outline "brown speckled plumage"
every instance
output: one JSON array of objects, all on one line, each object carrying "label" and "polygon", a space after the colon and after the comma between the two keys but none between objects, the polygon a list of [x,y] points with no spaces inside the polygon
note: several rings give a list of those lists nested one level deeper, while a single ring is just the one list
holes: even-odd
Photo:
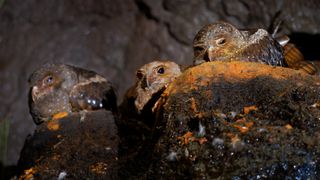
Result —
[{"label": "brown speckled plumage", "polygon": [[194,65],[200,64],[207,61],[213,61],[238,60],[243,61],[258,62],[275,66],[286,66],[283,55],[283,50],[280,44],[274,39],[271,36],[266,30],[260,29],[253,31],[244,30],[240,30],[228,23],[224,22],[219,22],[211,24],[205,26],[199,31],[195,37],[193,42],[194,54]]},{"label": "brown speckled plumage", "polygon": [[161,61],[157,60],[159,61],[154,61],[144,65],[136,72],[137,81],[136,81],[135,85],[128,90],[124,98],[124,102],[122,104],[120,109],[126,109],[126,111],[131,108],[131,111],[135,111],[138,113],[140,113],[148,102],[158,93],[162,91],[171,82],[178,76],[182,73],[179,65],[174,62],[170,61]]},{"label": "brown speckled plumage", "polygon": [[30,112],[35,123],[39,124],[44,121],[50,120],[54,115],[63,112],[71,113],[86,110],[95,110],[104,108],[115,112],[117,111],[116,100],[116,96],[110,82],[95,72],[72,66],[63,64],[47,64],[34,72],[30,77],[29,81],[30,83],[30,93],[29,102]]}]

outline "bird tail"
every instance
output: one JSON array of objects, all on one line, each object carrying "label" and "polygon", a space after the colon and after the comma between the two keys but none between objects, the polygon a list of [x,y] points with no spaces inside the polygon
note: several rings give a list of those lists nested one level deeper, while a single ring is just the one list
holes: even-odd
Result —
[{"label": "bird tail", "polygon": [[286,63],[287,63],[288,67],[298,70],[300,70],[312,75],[317,73],[317,68],[312,62],[308,61],[305,60],[303,55],[301,51],[293,44],[291,43],[289,43],[283,47],[284,51],[284,55]]}]

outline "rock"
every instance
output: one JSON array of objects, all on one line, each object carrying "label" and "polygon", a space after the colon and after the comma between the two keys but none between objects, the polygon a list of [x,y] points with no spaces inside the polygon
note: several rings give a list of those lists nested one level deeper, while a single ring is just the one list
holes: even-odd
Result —
[{"label": "rock", "polygon": [[20,178],[51,179],[56,179],[63,176],[73,179],[91,178],[94,179],[99,177],[106,178],[115,178],[117,173],[118,151],[118,147],[119,139],[117,135],[117,128],[115,124],[115,120],[111,112],[102,110],[92,112],[88,112],[81,123],[79,115],[75,114],[59,120],[53,120],[42,124],[38,126],[33,135],[26,140],[24,147],[22,151],[18,166],[23,173]]},{"label": "rock", "polygon": [[155,146],[152,163],[145,177],[160,178],[171,178],[212,179],[216,178],[229,179],[291,178],[306,179],[316,179],[320,171],[320,119],[320,79],[295,70],[279,67],[274,67],[255,63],[235,62],[210,62],[188,69],[169,86],[162,96],[161,103],[157,110],[157,119],[156,132],[161,133]]}]

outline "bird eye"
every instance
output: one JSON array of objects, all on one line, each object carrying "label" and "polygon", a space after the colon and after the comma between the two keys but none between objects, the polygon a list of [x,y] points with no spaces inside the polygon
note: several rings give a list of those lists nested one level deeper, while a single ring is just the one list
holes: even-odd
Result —
[{"label": "bird eye", "polygon": [[49,85],[53,84],[54,80],[54,77],[50,75],[46,77],[43,82],[45,85]]},{"label": "bird eye", "polygon": [[217,39],[216,42],[217,45],[222,45],[226,43],[226,39],[224,38],[219,38],[221,39]]},{"label": "bird eye", "polygon": [[136,73],[136,77],[139,79],[142,79],[144,75],[139,69]]},{"label": "bird eye", "polygon": [[161,67],[156,71],[160,74],[164,74],[165,71],[163,67]]}]

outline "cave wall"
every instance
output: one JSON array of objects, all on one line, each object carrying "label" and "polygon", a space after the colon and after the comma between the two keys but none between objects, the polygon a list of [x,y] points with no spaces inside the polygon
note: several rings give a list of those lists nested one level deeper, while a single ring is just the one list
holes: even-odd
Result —
[{"label": "cave wall", "polygon": [[219,20],[228,21],[241,28],[268,28],[276,18],[284,21],[280,33],[290,34],[295,33],[306,33],[311,35],[320,34],[320,18],[318,14],[320,3],[315,0],[305,2],[301,0],[292,1],[288,0],[255,1],[247,0],[195,0],[191,1],[185,0],[124,0],[120,1],[104,0],[93,1],[89,0],[4,0],[0,8],[0,69],[1,73],[0,80],[0,121],[8,121],[10,124],[7,157],[4,164],[11,165],[17,162],[21,148],[27,135],[33,132],[35,126],[28,111],[27,99],[28,89],[28,77],[33,71],[46,62],[64,62],[96,71],[109,79],[115,85],[120,102],[125,91],[135,80],[133,74],[138,67],[156,58],[170,59],[182,64],[192,64],[192,50],[191,46],[194,35],[205,24]]}]

